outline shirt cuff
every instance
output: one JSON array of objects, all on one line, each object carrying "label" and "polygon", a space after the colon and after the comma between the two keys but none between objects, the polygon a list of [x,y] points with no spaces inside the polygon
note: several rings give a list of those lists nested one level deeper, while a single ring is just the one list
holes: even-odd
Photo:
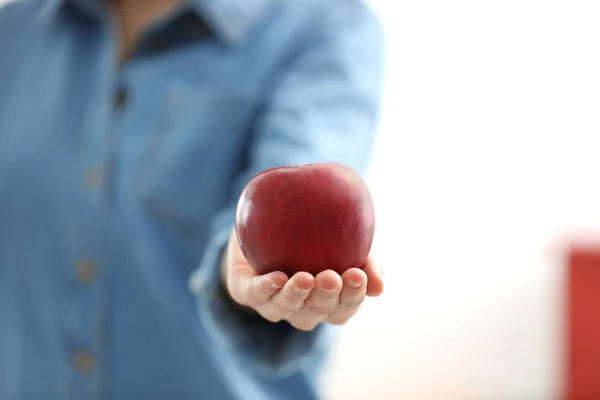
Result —
[{"label": "shirt cuff", "polygon": [[308,362],[321,358],[333,335],[332,328],[321,324],[310,332],[299,331],[286,322],[272,323],[253,313],[243,309],[231,299],[222,284],[220,272],[221,256],[226,247],[231,231],[230,227],[222,229],[215,235],[206,250],[200,265],[190,279],[190,287],[197,297],[199,317],[211,340],[224,351],[235,357],[247,368],[273,376],[286,376],[292,374]]}]

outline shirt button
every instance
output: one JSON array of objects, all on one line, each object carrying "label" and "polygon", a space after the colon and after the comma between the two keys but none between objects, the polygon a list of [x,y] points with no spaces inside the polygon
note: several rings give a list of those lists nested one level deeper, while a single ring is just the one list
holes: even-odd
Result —
[{"label": "shirt button", "polygon": [[89,284],[95,279],[96,273],[96,269],[91,261],[86,260],[80,262],[77,267],[77,275],[79,280],[83,283]]},{"label": "shirt button", "polygon": [[103,178],[101,172],[97,170],[90,170],[86,172],[85,177],[85,186],[91,189],[97,189],[101,187]]},{"label": "shirt button", "polygon": [[92,356],[89,352],[85,351],[79,351],[74,354],[73,358],[73,362],[77,370],[82,373],[90,373],[92,370],[94,365],[94,361]]},{"label": "shirt button", "polygon": [[115,106],[117,109],[121,109],[125,107],[127,103],[128,99],[128,91],[126,87],[125,86],[121,86],[117,91],[115,95]]}]

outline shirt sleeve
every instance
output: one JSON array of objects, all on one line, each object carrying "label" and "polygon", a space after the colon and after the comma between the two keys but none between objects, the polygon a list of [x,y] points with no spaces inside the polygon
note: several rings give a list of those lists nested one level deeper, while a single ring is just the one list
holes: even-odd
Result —
[{"label": "shirt sleeve", "polygon": [[302,32],[297,44],[290,47],[293,53],[274,75],[269,90],[265,95],[267,99],[254,127],[247,171],[237,180],[229,207],[214,218],[212,229],[212,239],[197,270],[190,281],[192,290],[198,295],[199,316],[215,343],[237,357],[251,369],[267,372],[271,375],[292,373],[306,363],[320,358],[331,336],[331,327],[323,325],[310,332],[299,331],[284,322],[274,324],[237,308],[222,291],[219,271],[220,259],[232,229],[238,197],[246,183],[257,173],[272,167],[331,161],[342,162],[363,173],[366,168],[376,131],[379,111],[382,74],[383,44],[380,26],[376,17],[360,0],[324,1],[327,5]]}]

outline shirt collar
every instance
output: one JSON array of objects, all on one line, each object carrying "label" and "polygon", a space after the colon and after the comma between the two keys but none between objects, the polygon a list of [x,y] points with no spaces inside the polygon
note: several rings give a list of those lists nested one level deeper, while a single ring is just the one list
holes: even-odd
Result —
[{"label": "shirt collar", "polygon": [[274,0],[187,0],[191,7],[202,16],[206,19],[207,23],[225,40],[229,42],[237,42],[243,40],[254,25],[265,13]]},{"label": "shirt collar", "polygon": [[[185,0],[189,7],[205,19],[207,23],[215,32],[218,36],[226,42],[231,43],[242,41],[246,36],[249,31],[260,18],[276,0]],[[83,11],[89,14],[97,17],[101,16],[105,13],[104,0],[47,0],[39,17],[46,20],[52,18],[64,3],[69,2],[75,5]]]}]

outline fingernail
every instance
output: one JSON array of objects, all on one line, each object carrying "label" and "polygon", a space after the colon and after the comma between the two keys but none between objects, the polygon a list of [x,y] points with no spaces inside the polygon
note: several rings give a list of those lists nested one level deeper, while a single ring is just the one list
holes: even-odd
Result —
[{"label": "fingernail", "polygon": [[269,278],[270,284],[271,289],[280,289],[283,287],[278,285],[272,280],[270,279]]},{"label": "fingernail", "polygon": [[363,284],[362,282],[358,282],[350,280],[348,282],[348,286],[350,286],[352,288],[359,288],[364,285]]},{"label": "fingernail", "polygon": [[305,295],[309,293],[311,289],[302,289],[296,286],[295,285],[294,290],[295,294],[300,295]]},{"label": "fingernail", "polygon": [[266,280],[269,284],[270,288],[275,290],[276,289],[281,289],[282,287],[278,285],[268,276],[263,276],[262,279]]}]

